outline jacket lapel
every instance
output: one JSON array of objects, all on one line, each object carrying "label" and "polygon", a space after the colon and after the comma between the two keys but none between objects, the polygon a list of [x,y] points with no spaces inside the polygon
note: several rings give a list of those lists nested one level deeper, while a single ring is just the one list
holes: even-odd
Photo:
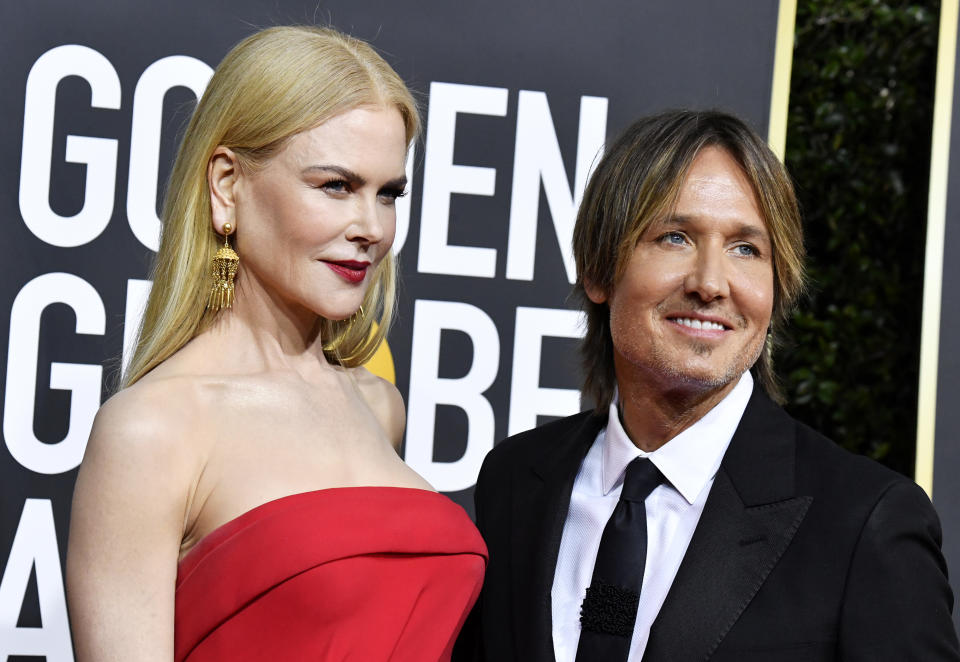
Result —
[{"label": "jacket lapel", "polygon": [[[516,491],[512,498],[518,506],[512,513],[513,551],[514,628],[517,638],[517,658],[537,662],[554,660],[552,635],[551,591],[563,527],[569,507],[573,483],[584,458],[600,430],[606,423],[605,418],[585,412],[572,420],[569,426],[547,445],[541,443],[540,448],[552,448],[550,455],[535,459],[530,465],[518,467],[519,474],[514,481]],[[542,431],[550,434],[552,425]]]},{"label": "jacket lapel", "polygon": [[647,662],[688,662],[708,660],[759,589],[792,540],[810,505],[812,497],[794,495],[794,464],[795,422],[756,388],[722,462],[699,522],[669,593],[653,626],[643,660]]}]

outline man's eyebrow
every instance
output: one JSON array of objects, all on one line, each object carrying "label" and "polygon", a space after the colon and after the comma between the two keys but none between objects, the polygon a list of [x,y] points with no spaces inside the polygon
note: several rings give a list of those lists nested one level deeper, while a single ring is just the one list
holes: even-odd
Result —
[{"label": "man's eyebrow", "polygon": [[671,214],[661,219],[658,224],[661,225],[674,225],[683,226],[689,224],[693,218],[683,215]]},{"label": "man's eyebrow", "polygon": [[738,229],[737,235],[750,239],[761,239],[769,241],[769,233],[766,229],[755,226],[756,225],[742,224]]},{"label": "man's eyebrow", "polygon": [[[769,241],[769,232],[765,229],[749,223],[743,223],[736,227],[734,234],[745,239],[761,239]],[[681,227],[689,225],[694,221],[694,217],[687,215],[678,215],[674,214],[666,217],[654,225],[658,227],[671,226],[676,226]]]}]

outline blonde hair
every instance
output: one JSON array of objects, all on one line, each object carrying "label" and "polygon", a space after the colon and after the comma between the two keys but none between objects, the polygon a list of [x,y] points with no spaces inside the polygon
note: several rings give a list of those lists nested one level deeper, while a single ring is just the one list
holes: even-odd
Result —
[{"label": "blonde hair", "polygon": [[[175,161],[163,207],[161,241],[152,273],[153,283],[131,362],[122,380],[124,386],[130,386],[208,327],[218,314],[205,308],[210,286],[209,266],[221,240],[213,229],[207,175],[208,162],[217,146],[227,146],[237,155],[242,169],[260,167],[283,147],[288,139],[343,112],[368,104],[394,106],[404,121],[408,145],[419,132],[419,118],[415,101],[399,76],[367,43],[331,29],[305,26],[267,28],[239,42],[217,67],[189,123]],[[361,365],[370,359],[385,336],[393,314],[397,266],[389,251],[372,275],[363,303],[364,314],[341,320],[321,320],[321,332],[326,360],[348,367]]]}]

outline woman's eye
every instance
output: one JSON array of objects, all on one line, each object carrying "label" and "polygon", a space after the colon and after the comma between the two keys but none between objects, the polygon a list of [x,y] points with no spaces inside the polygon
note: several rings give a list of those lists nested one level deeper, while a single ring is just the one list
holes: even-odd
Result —
[{"label": "woman's eye", "polygon": [[397,188],[382,189],[378,195],[382,200],[388,204],[393,204],[397,199],[403,197],[408,193],[405,190]]},{"label": "woman's eye", "polygon": [[332,180],[323,184],[322,187],[325,190],[337,193],[344,193],[349,191],[349,184],[344,180]]}]

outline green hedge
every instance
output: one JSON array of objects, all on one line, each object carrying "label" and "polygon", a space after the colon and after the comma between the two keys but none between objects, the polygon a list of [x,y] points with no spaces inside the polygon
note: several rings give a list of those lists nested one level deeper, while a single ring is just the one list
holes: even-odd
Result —
[{"label": "green hedge", "polygon": [[795,180],[805,222],[811,290],[792,320],[788,342],[775,353],[776,369],[783,379],[791,413],[849,449],[870,456],[905,474],[912,475],[915,450],[916,409],[923,265],[939,3],[801,0],[798,6],[787,137],[786,163]]}]

